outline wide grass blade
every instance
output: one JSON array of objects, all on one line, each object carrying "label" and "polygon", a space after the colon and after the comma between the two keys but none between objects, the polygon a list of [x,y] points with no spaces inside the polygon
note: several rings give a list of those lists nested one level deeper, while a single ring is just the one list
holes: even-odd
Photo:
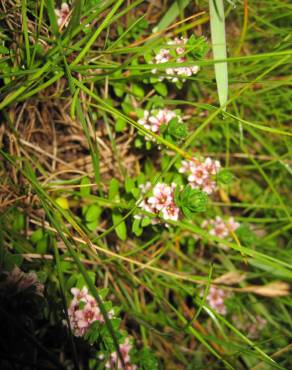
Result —
[{"label": "wide grass blade", "polygon": [[214,67],[218,94],[220,106],[225,110],[225,106],[228,98],[228,75],[227,62],[222,62],[216,63],[217,60],[223,60],[227,58],[226,45],[225,26],[224,9],[223,0],[209,0],[210,17],[211,35],[212,42],[213,56],[215,63]]}]

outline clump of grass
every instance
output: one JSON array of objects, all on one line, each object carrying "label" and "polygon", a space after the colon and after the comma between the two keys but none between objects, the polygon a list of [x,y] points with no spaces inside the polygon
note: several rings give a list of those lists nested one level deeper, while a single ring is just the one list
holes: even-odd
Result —
[{"label": "clump of grass", "polygon": [[245,1],[236,3],[211,0],[197,5],[190,1],[172,2],[74,1],[66,5],[53,1],[9,1],[1,3],[1,120],[1,267],[0,302],[1,326],[7,340],[1,344],[1,366],[11,369],[26,368],[155,369],[288,369],[291,349],[289,342],[291,329],[289,285],[291,278],[291,209],[289,187],[291,183],[291,132],[289,128],[289,18],[291,11],[286,1],[262,1],[255,5]]}]

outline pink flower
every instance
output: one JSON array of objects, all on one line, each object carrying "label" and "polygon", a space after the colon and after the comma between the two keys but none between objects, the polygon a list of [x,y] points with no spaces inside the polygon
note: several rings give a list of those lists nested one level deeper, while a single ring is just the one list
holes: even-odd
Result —
[{"label": "pink flower", "polygon": [[149,119],[148,119],[151,124],[151,130],[154,132],[158,132],[161,125],[165,124],[166,126],[170,121],[170,120],[176,117],[176,115],[173,111],[166,109],[161,109],[157,112],[156,116],[150,116]]},{"label": "pink flower", "polygon": [[209,195],[213,193],[216,189],[216,185],[215,181],[214,181],[209,178],[207,178],[202,185],[202,190],[208,194]]},{"label": "pink flower", "polygon": [[207,171],[212,175],[216,175],[221,166],[219,161],[217,160],[213,160],[209,157],[207,157],[204,162],[204,166],[206,170]]},{"label": "pink flower", "polygon": [[215,177],[220,167],[220,162],[212,160],[212,159],[208,157],[204,160],[193,159],[191,160],[183,160],[180,167],[179,172],[186,174],[190,185],[194,188],[199,188],[204,191],[208,194],[212,194],[216,190],[216,186]]},{"label": "pink flower", "polygon": [[238,329],[243,330],[249,338],[253,339],[257,339],[260,333],[265,327],[267,325],[267,321],[262,317],[258,315],[254,316],[251,322],[251,318],[246,315],[245,315],[238,317],[237,315],[233,315],[232,318]]},{"label": "pink flower", "polygon": [[[231,233],[235,231],[240,225],[239,223],[235,221],[233,217],[231,217],[227,220],[224,221],[220,216],[215,216],[217,217],[213,220],[206,220],[202,222],[201,227],[205,229],[209,229],[209,234],[215,236],[216,236],[221,239],[225,239],[230,240]],[[229,248],[223,244],[219,244],[222,248],[227,249]]]},{"label": "pink flower", "polygon": [[155,59],[156,63],[164,63],[169,61],[171,57],[170,53],[168,49],[161,49],[159,53],[159,54],[156,55],[154,59]]},{"label": "pink flower", "polygon": [[[104,323],[104,319],[98,306],[94,298],[88,292],[87,287],[83,287],[81,290],[77,288],[72,288],[71,291],[73,295],[73,298],[68,309],[68,313],[71,326],[73,332],[76,337],[84,336],[89,329],[92,323],[98,320],[100,323]],[[113,314],[111,311],[111,318]]]},{"label": "pink flower", "polygon": [[261,316],[257,315],[256,317],[255,315],[255,322],[250,323],[246,328],[248,332],[247,335],[249,338],[256,339],[259,335],[259,334],[265,327],[267,323],[267,321],[263,318]]},{"label": "pink flower", "polygon": [[179,167],[179,172],[182,173],[186,173],[191,171],[192,162],[188,160],[182,160],[181,165],[180,169]]},{"label": "pink flower", "polygon": [[[175,38],[174,40],[170,40],[167,44],[171,46],[177,46],[174,50],[175,56],[173,57],[168,49],[163,48],[159,52],[154,58],[154,64],[160,63],[164,63],[168,62],[173,61],[177,63],[182,63],[188,61],[188,59],[186,56],[182,56],[186,51],[185,46],[188,40],[189,39],[183,38]],[[166,68],[165,72],[168,76],[164,77],[160,75],[159,80],[162,81],[165,77],[172,82],[176,82],[179,80],[177,76],[184,76],[189,77],[195,74],[199,71],[199,66],[195,65],[188,67],[182,67]],[[157,69],[152,69],[152,73],[157,73]],[[184,82],[186,79],[180,79]]]},{"label": "pink flower", "polygon": [[60,9],[55,9],[55,13],[57,18],[57,23],[59,27],[65,25],[63,26],[67,27],[69,23],[69,19],[70,9],[68,4],[63,2]]},{"label": "pink flower", "polygon": [[178,207],[176,206],[174,202],[171,202],[171,203],[162,209],[162,214],[163,218],[167,220],[168,219],[175,221],[177,221],[178,220],[180,215],[180,211]]},{"label": "pink flower", "polygon": [[227,226],[225,222],[218,216],[216,216],[215,220],[211,220],[210,223],[212,227],[212,228],[210,231],[210,235],[213,235],[223,239],[229,235],[229,231]]},{"label": "pink flower", "polygon": [[208,171],[205,168],[203,164],[195,164],[195,163],[191,165],[191,172],[189,176],[188,175],[188,180],[189,182],[194,184],[195,185],[202,185],[208,177],[209,175]]},{"label": "pink flower", "polygon": [[236,222],[233,217],[230,217],[228,221],[227,220],[227,224],[230,230],[231,229],[233,231],[235,231],[240,225],[240,223]]},{"label": "pink flower", "polygon": [[[170,110],[165,108],[165,109],[154,110],[148,111],[144,111],[144,117],[138,120],[138,123],[143,126],[148,130],[153,132],[159,135],[160,133],[160,129],[161,125],[168,125],[169,122],[174,118],[178,118],[179,121],[181,121],[181,117],[176,114],[176,113]],[[153,139],[150,137],[146,137],[147,141]]]},{"label": "pink flower", "polygon": [[207,296],[206,300],[210,307],[212,308],[220,314],[222,315],[226,315],[227,311],[225,306],[224,299],[225,299],[227,295],[226,294],[223,290],[213,286],[211,286]]},{"label": "pink flower", "polygon": [[169,186],[163,183],[158,183],[153,189],[153,196],[148,199],[148,203],[149,203],[155,208],[159,211],[171,203],[172,203],[173,189]]},{"label": "pink flower", "polygon": [[[139,203],[139,207],[146,211],[151,212],[157,214],[161,213],[161,215],[166,221],[167,219],[174,220],[178,220],[180,215],[180,210],[176,205],[174,199],[174,191],[176,187],[176,184],[173,184],[170,186],[164,183],[159,183],[154,186],[152,192],[152,196],[143,200],[143,201]],[[159,222],[159,219],[153,219],[151,224],[155,224]]]},{"label": "pink flower", "polygon": [[122,366],[122,363],[117,352],[115,352],[111,353],[110,357],[106,364],[105,363],[105,368],[113,370],[116,369],[122,370],[125,368],[128,370],[136,370],[137,366],[133,364],[131,364],[130,352],[132,348],[132,344],[130,343],[129,338],[126,338],[125,342],[122,344],[120,344],[119,349],[124,362],[125,367]]},{"label": "pink flower", "polygon": [[99,308],[95,305],[93,306],[90,304],[86,304],[83,308],[75,311],[75,319],[79,328],[86,328],[90,326],[90,324],[96,321],[104,322],[104,320]]},{"label": "pink flower", "polygon": [[216,218],[212,220],[205,221],[201,224],[202,228],[208,228],[209,226],[209,231],[210,235],[212,235],[222,239],[224,239],[230,236],[231,231],[235,231],[240,225],[239,223],[235,221],[233,217],[230,217],[228,220],[224,221],[220,216],[216,216]]},{"label": "pink flower", "polygon": [[78,288],[73,288],[72,287],[71,292],[73,295],[73,300],[76,300],[76,302],[81,301],[86,302],[86,300],[88,296],[88,289],[85,285],[80,291]]}]

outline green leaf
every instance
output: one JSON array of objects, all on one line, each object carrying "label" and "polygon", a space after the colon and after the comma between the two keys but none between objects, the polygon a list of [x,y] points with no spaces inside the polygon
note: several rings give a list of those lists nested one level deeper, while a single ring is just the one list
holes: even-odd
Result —
[{"label": "green leaf", "polygon": [[137,84],[132,84],[132,91],[133,95],[139,98],[143,98],[145,95],[144,89],[139,85]]},{"label": "green leaf", "polygon": [[25,216],[18,211],[16,211],[14,217],[12,227],[13,230],[16,231],[20,231],[24,229],[25,225]]},{"label": "green leaf", "polygon": [[[80,195],[83,197],[88,197],[86,196],[90,195],[90,187],[88,186],[81,186],[80,189]],[[86,185],[90,184],[89,178],[86,176],[84,177],[83,177],[80,184],[82,185]]]},{"label": "green leaf", "polygon": [[149,150],[152,148],[152,145],[150,141],[146,141],[145,146],[146,144],[146,149]]},{"label": "green leaf", "polygon": [[109,192],[108,199],[111,200],[119,200],[119,181],[117,179],[113,178],[110,182],[109,188]]},{"label": "green leaf", "polygon": [[123,217],[118,211],[114,210],[112,214],[113,226],[118,225],[115,227],[115,231],[118,237],[123,241],[125,241],[127,238],[127,232],[126,225],[125,221],[122,221]]},{"label": "green leaf", "polygon": [[143,139],[142,141],[141,137],[137,137],[134,142],[135,148],[140,149],[143,147]]},{"label": "green leaf", "polygon": [[131,191],[132,194],[135,199],[138,199],[140,195],[140,189],[138,188],[133,188]]},{"label": "green leaf", "polygon": [[33,243],[35,243],[39,241],[39,240],[43,238],[44,234],[43,235],[43,230],[41,229],[37,229],[37,230],[33,232],[30,238]]},{"label": "green leaf", "polygon": [[125,128],[127,125],[127,124],[125,120],[121,118],[117,118],[115,125],[115,131],[118,132],[122,132]]},{"label": "green leaf", "polygon": [[73,274],[67,279],[66,280],[66,286],[69,291],[72,288],[76,286],[77,278],[75,274]]},{"label": "green leaf", "polygon": [[150,159],[147,159],[145,162],[144,167],[144,171],[147,177],[147,178],[151,178],[155,175],[156,171],[155,167],[153,163]]},{"label": "green leaf", "polygon": [[128,177],[126,177],[125,182],[125,191],[128,193],[130,193],[132,190],[133,189],[135,188],[135,182],[132,178]]},{"label": "green leaf", "polygon": [[168,94],[168,90],[166,84],[165,84],[161,82],[157,82],[159,83],[155,83],[153,86],[157,93],[164,97],[166,97]]},{"label": "green leaf", "polygon": [[139,237],[143,232],[143,228],[139,225],[141,225],[141,219],[134,219],[134,221],[132,225],[132,231],[135,235]]},{"label": "green leaf", "polygon": [[18,254],[11,254],[10,252],[3,250],[4,253],[3,254],[1,257],[1,259],[0,270],[5,271],[10,271],[16,266],[20,267],[23,262],[23,258],[22,255]]},{"label": "green leaf", "polygon": [[107,288],[101,288],[103,289],[99,289],[99,294],[102,299],[105,299],[109,292],[109,289]]},{"label": "green leaf", "polygon": [[89,206],[86,213],[85,218],[87,222],[98,221],[100,215],[102,211],[102,210],[97,204],[93,204]]},{"label": "green leaf", "polygon": [[115,84],[113,88],[114,89],[114,93],[119,97],[121,98],[124,95],[125,91],[125,85],[123,84]]},{"label": "green leaf", "polygon": [[151,224],[151,219],[148,217],[143,217],[141,221],[141,225],[142,227],[146,227]]},{"label": "green leaf", "polygon": [[48,237],[46,234],[44,237],[39,240],[38,241],[36,244],[36,252],[40,254],[45,254],[47,252],[48,246]]},{"label": "green leaf", "polygon": [[92,220],[94,221],[89,221],[91,222],[86,223],[87,228],[91,231],[93,231],[97,228],[98,224],[98,220]]},{"label": "green leaf", "polygon": [[[79,273],[75,276],[77,277],[76,286],[77,288],[82,289],[83,287],[88,285],[88,283],[83,275],[84,274]],[[87,271],[87,279],[88,277],[95,286],[96,275],[95,272],[88,270]]]},{"label": "green leaf", "polygon": [[1,45],[0,46],[0,54],[9,54],[9,49]]}]

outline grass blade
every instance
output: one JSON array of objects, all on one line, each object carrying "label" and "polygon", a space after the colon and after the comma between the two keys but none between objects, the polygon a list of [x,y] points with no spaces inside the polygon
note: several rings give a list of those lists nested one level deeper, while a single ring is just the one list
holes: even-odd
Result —
[{"label": "grass blade", "polygon": [[[210,17],[211,35],[212,42],[213,56],[214,60],[221,60],[227,58],[226,45],[225,26],[224,9],[223,0],[209,0]],[[228,75],[227,62],[222,62],[214,64],[217,88],[220,106],[225,110],[225,105],[227,101],[228,97]]]},{"label": "grass blade", "polygon": [[175,1],[170,7],[158,24],[153,30],[153,32],[161,31],[162,30],[166,28],[179,16],[181,12],[190,2],[190,0],[183,0],[181,1]]},{"label": "grass blade", "polygon": [[30,66],[31,61],[30,50],[29,40],[28,31],[27,12],[27,2],[28,1],[24,0],[22,2],[22,16],[23,30],[25,43],[26,57],[26,65],[29,66]]}]

